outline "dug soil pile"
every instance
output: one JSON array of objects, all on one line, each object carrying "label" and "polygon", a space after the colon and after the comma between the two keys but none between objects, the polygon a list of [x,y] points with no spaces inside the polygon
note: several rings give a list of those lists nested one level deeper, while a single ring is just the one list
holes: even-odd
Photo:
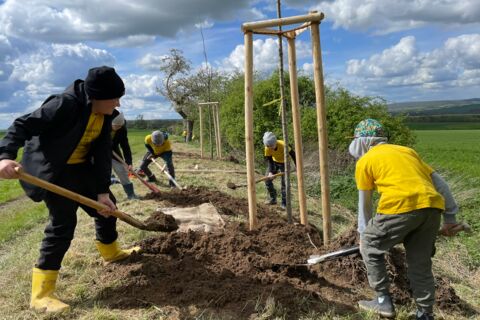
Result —
[{"label": "dug soil pile", "polygon": [[[355,313],[357,300],[368,298],[365,293],[368,286],[364,266],[358,254],[309,267],[301,266],[282,266],[305,263],[310,254],[321,254],[357,244],[356,232],[352,230],[338,238],[327,248],[321,247],[322,237],[316,228],[297,224],[288,224],[273,208],[258,205],[259,227],[254,231],[248,231],[248,226],[234,218],[248,215],[248,204],[246,200],[234,198],[221,192],[194,187],[186,192],[174,190],[149,197],[170,206],[192,206],[207,202],[212,203],[223,216],[227,226],[222,231],[210,233],[196,232],[155,234],[140,243],[144,252],[120,263],[109,265],[98,283],[116,283],[115,287],[104,287],[96,299],[112,308],[143,308],[152,306],[174,308],[181,319],[192,318],[202,312],[223,319],[255,319],[258,315],[283,316],[288,319],[296,319],[312,311],[320,312],[329,310],[335,314]],[[393,296],[396,303],[407,304],[411,301],[406,278],[405,258],[401,250],[394,249],[387,257],[388,267],[391,275]],[[456,313],[468,310],[445,279],[438,278],[437,305],[447,313]],[[311,242],[322,249],[318,251]]]}]

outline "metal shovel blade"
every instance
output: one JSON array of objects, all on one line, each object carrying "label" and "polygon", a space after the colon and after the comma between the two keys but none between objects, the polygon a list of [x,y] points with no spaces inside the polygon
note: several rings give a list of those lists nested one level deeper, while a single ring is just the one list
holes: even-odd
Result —
[{"label": "metal shovel blade", "polygon": [[341,257],[347,256],[352,254],[359,253],[360,251],[358,246],[354,247],[340,250],[326,254],[322,255],[311,255],[307,261],[308,266],[309,265],[313,265],[322,262],[335,259]]}]

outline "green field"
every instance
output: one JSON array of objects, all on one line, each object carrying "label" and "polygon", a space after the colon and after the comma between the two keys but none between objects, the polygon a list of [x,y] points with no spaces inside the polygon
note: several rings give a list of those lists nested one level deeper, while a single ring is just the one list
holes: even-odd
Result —
[{"label": "green field", "polygon": [[[480,209],[480,191],[479,187],[480,177],[480,145],[478,142],[480,138],[480,130],[430,130],[426,131],[416,131],[417,139],[417,144],[415,148],[424,160],[440,173],[447,180],[460,208],[459,219],[467,221],[476,231],[480,228],[480,221],[478,218],[478,212]],[[465,244],[470,255],[470,260],[468,263],[476,266],[480,266],[480,235],[474,233],[471,235],[462,235],[461,243]]]},{"label": "green field", "polygon": [[461,176],[468,179],[476,179],[480,178],[480,143],[480,130],[424,130],[415,132],[417,136],[417,143],[415,147],[425,160],[437,169],[450,172],[456,176]]},{"label": "green field", "polygon": [[408,127],[413,130],[480,130],[480,122],[407,122]]}]

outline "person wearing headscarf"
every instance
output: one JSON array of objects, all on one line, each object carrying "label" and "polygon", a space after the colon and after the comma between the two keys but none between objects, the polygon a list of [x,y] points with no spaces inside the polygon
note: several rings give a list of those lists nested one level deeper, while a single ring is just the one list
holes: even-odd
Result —
[{"label": "person wearing headscarf", "polygon": [[[448,230],[456,225],[456,215],[458,208],[447,184],[412,148],[388,143],[385,128],[376,119],[365,119],[358,124],[354,131],[354,138],[349,147],[350,154],[356,159],[355,178],[359,192],[358,215],[358,231],[360,235],[360,251],[366,267],[369,284],[376,293],[374,300],[359,300],[359,308],[375,312],[385,317],[395,317],[396,312],[389,291],[390,284],[385,264],[384,256],[393,246],[402,243],[405,249],[408,268],[407,274],[414,299],[417,306],[416,319],[433,319],[433,308],[435,301],[435,287],[431,259],[435,251],[435,243],[443,214],[444,223],[440,231],[449,236]],[[380,196],[375,216],[373,214],[373,193],[376,189]]]}]

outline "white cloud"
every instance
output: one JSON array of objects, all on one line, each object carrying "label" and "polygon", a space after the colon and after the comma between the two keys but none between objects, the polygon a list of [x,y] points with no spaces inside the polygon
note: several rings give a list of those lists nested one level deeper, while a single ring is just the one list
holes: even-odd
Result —
[{"label": "white cloud", "polygon": [[225,21],[231,19],[245,19],[257,17],[260,13],[255,10],[251,10],[250,5],[252,1],[224,0],[220,1],[214,0],[193,1],[189,0],[175,0],[112,1],[88,0],[77,2],[62,0],[6,0],[0,7],[0,33],[13,36],[53,42],[74,43],[88,40],[105,41],[119,41],[123,38],[130,37],[156,36],[173,37],[181,30],[192,29],[194,25],[208,21]]},{"label": "white cloud", "polygon": [[434,89],[436,90],[464,86],[480,86],[480,63],[478,57],[480,57],[480,34],[467,34],[445,40],[443,46],[429,52],[421,52],[416,49],[415,38],[411,36],[402,38],[397,44],[385,50],[381,53],[372,55],[369,59],[355,59],[347,61],[347,74],[354,77],[358,82],[362,82],[371,89],[375,87],[395,87],[399,86],[415,88]]},{"label": "white cloud", "polygon": [[214,25],[215,24],[211,21],[206,20],[200,23],[195,24],[195,27],[198,28],[208,29],[213,27]]},{"label": "white cloud", "polygon": [[113,40],[107,41],[108,44],[113,47],[139,47],[145,45],[152,44],[155,40],[155,36],[149,35],[131,35],[129,36]]},{"label": "white cloud", "polygon": [[428,23],[450,25],[475,24],[479,25],[480,19],[480,2],[477,0],[465,0],[461,1],[453,0],[372,0],[368,1],[360,0],[342,0],[326,1],[324,0],[314,6],[316,10],[324,12],[328,20],[333,22],[335,27],[340,27],[351,30],[372,30],[376,33],[384,34],[400,30],[405,30],[410,29],[424,25]]},{"label": "white cloud", "polygon": [[[259,39],[253,40],[253,63],[255,71],[265,72],[269,72],[277,68],[278,68],[278,40],[273,38],[268,38],[264,40]],[[244,45],[237,45],[233,51],[220,63],[220,67],[222,70],[229,71],[235,70],[242,71],[244,70],[244,63],[245,49]],[[296,40],[296,51],[297,65],[300,59],[311,57],[311,45],[301,40]],[[283,47],[284,55],[284,68],[288,70],[288,49],[286,44],[284,43]]]},{"label": "white cloud", "polygon": [[167,55],[156,55],[149,53],[148,53],[138,60],[138,64],[144,68],[145,70],[152,71],[159,71],[163,60],[169,56]]},{"label": "white cloud", "polygon": [[135,97],[140,98],[159,97],[159,93],[155,90],[161,85],[162,78],[158,75],[143,75],[131,74],[123,78],[126,88],[126,95]]}]

